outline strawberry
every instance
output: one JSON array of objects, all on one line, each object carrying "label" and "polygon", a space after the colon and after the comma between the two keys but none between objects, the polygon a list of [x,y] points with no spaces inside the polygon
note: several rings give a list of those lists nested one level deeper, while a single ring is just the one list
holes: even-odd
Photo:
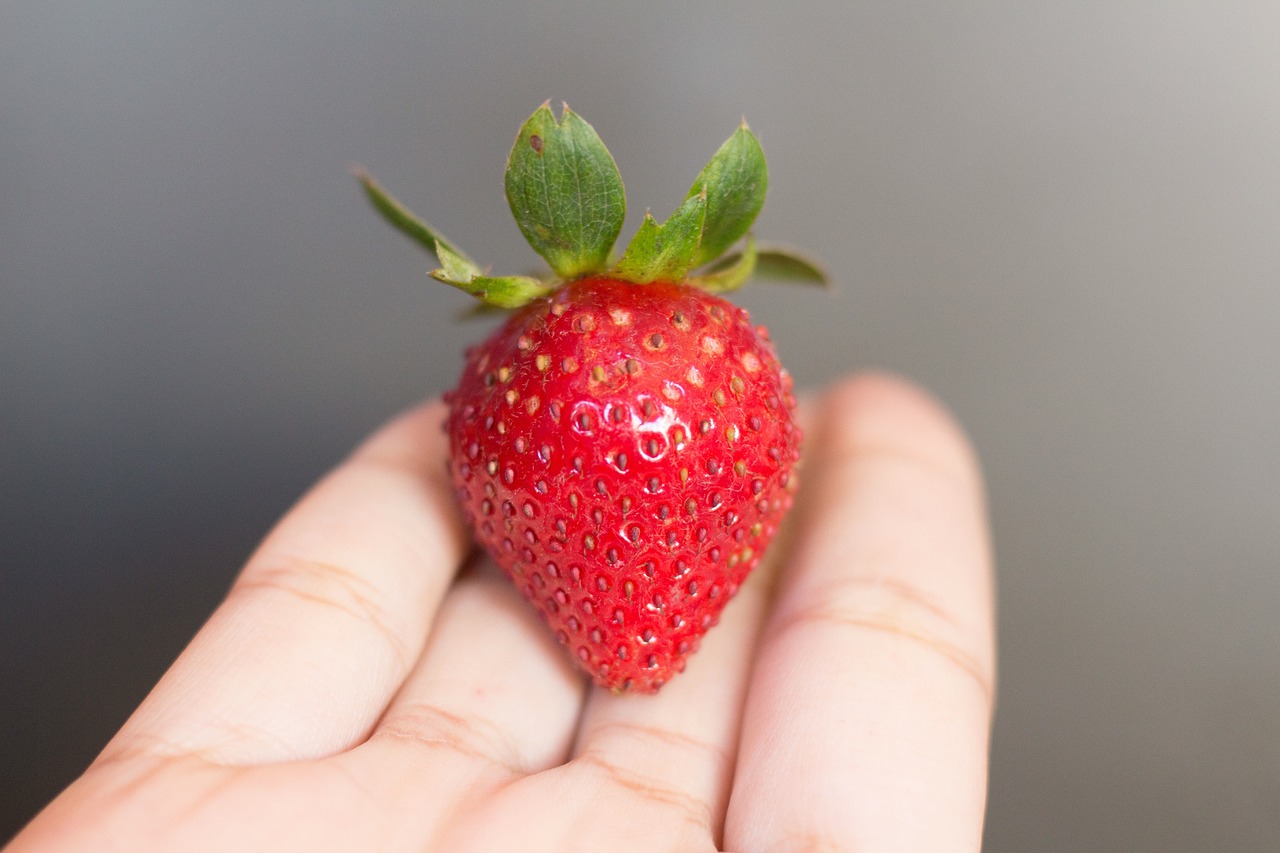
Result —
[{"label": "strawberry", "polygon": [[[734,289],[754,275],[823,281],[816,265],[788,251],[761,249],[747,232],[762,206],[768,177],[760,144],[744,122],[699,174],[683,204],[661,225],[649,213],[619,259],[610,255],[625,213],[623,186],[612,158],[590,125],[566,107],[559,121],[546,103],[521,127],[507,165],[506,194],[521,231],[553,270],[545,279],[491,276],[362,173],[365,190],[379,213],[434,254],[441,266],[431,275],[496,307],[517,310],[482,344],[468,350],[457,388],[447,394],[451,475],[460,507],[479,542],[545,619],[558,640],[597,684],[614,690],[655,691],[678,671],[763,555],[791,503],[801,436],[794,422],[791,379],[780,365],[765,329],[716,294]],[[745,236],[741,250],[724,253]]]}]

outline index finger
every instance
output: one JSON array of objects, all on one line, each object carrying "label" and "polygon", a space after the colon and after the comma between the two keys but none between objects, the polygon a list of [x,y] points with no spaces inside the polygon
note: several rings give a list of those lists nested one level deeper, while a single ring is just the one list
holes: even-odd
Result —
[{"label": "index finger", "polygon": [[219,763],[250,764],[327,756],[358,743],[371,729],[418,656],[443,595],[459,565],[468,542],[455,506],[445,467],[444,406],[434,402],[400,417],[365,442],[350,458],[317,484],[280,522],[249,561],[222,604],[100,757],[195,754]]},{"label": "index finger", "polygon": [[993,698],[994,642],[992,575],[980,478],[969,445],[939,406],[903,382],[883,377],[867,377],[840,385],[824,400],[801,488],[795,537],[772,614],[764,629],[744,719],[737,769],[726,824],[725,847],[737,851],[861,850],[978,851],[985,803],[987,739]]}]

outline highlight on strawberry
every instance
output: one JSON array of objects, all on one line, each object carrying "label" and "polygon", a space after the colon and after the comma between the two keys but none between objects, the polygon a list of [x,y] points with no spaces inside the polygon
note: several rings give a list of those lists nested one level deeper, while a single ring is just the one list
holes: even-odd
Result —
[{"label": "highlight on strawberry", "polygon": [[546,276],[492,276],[451,241],[410,212],[364,172],[357,173],[371,203],[386,220],[427,250],[439,266],[429,275],[511,315],[488,339],[468,350],[457,387],[446,395],[451,476],[459,506],[477,540],[543,617],[561,645],[597,684],[618,691],[654,692],[679,671],[767,549],[791,503],[801,439],[790,377],[780,364],[766,330],[720,296],[755,278],[825,283],[820,267],[792,250],[758,245],[750,230],[764,202],[768,180],[761,144],[744,121],[699,173],[683,202],[661,224],[649,213],[620,254],[614,248],[625,218],[625,192],[617,166],[593,127],[566,106],[558,120],[546,102],[520,128],[506,165],[505,186],[510,208],[525,239],[551,268]]}]

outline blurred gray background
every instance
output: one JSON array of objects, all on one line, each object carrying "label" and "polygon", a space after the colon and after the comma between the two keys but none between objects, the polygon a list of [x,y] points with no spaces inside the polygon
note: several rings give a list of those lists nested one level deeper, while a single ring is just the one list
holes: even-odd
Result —
[{"label": "blurred gray background", "polygon": [[806,387],[862,367],[892,368],[929,386],[961,415],[986,462],[999,562],[1001,680],[987,831],[988,851],[1244,851],[1280,849],[1280,137],[1280,5],[1270,2],[681,3],[301,2],[50,2],[0,5],[0,825],[3,840],[90,761],[219,599],[242,558],[301,490],[390,413],[452,384],[463,345],[487,327],[452,323],[467,298],[427,281],[425,257],[368,211],[348,170],[358,161],[460,243],[501,270],[523,271],[535,261],[507,213],[500,172],[516,127],[544,98],[566,99],[602,132],[628,181],[632,228],[647,205],[663,216],[744,112],[766,147],[774,180],[758,233],[811,247],[835,270],[835,292],[758,287],[739,300],[770,326],[788,364]]}]

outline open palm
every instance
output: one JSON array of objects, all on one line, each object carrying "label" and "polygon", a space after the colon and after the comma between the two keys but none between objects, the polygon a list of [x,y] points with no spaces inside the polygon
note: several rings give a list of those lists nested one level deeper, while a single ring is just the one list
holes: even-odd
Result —
[{"label": "open palm", "polygon": [[991,575],[979,473],[965,441],[936,403],[896,379],[865,377],[839,384],[806,411],[809,438],[797,508],[772,552],[730,605],[687,669],[655,696],[619,696],[588,686],[518,594],[483,560],[467,564],[468,541],[451,506],[439,403],[406,414],[369,440],[293,509],[254,555],[224,602],[99,759],[15,840],[10,850],[460,851],[691,851],[977,850],[980,844],[994,668]]}]

